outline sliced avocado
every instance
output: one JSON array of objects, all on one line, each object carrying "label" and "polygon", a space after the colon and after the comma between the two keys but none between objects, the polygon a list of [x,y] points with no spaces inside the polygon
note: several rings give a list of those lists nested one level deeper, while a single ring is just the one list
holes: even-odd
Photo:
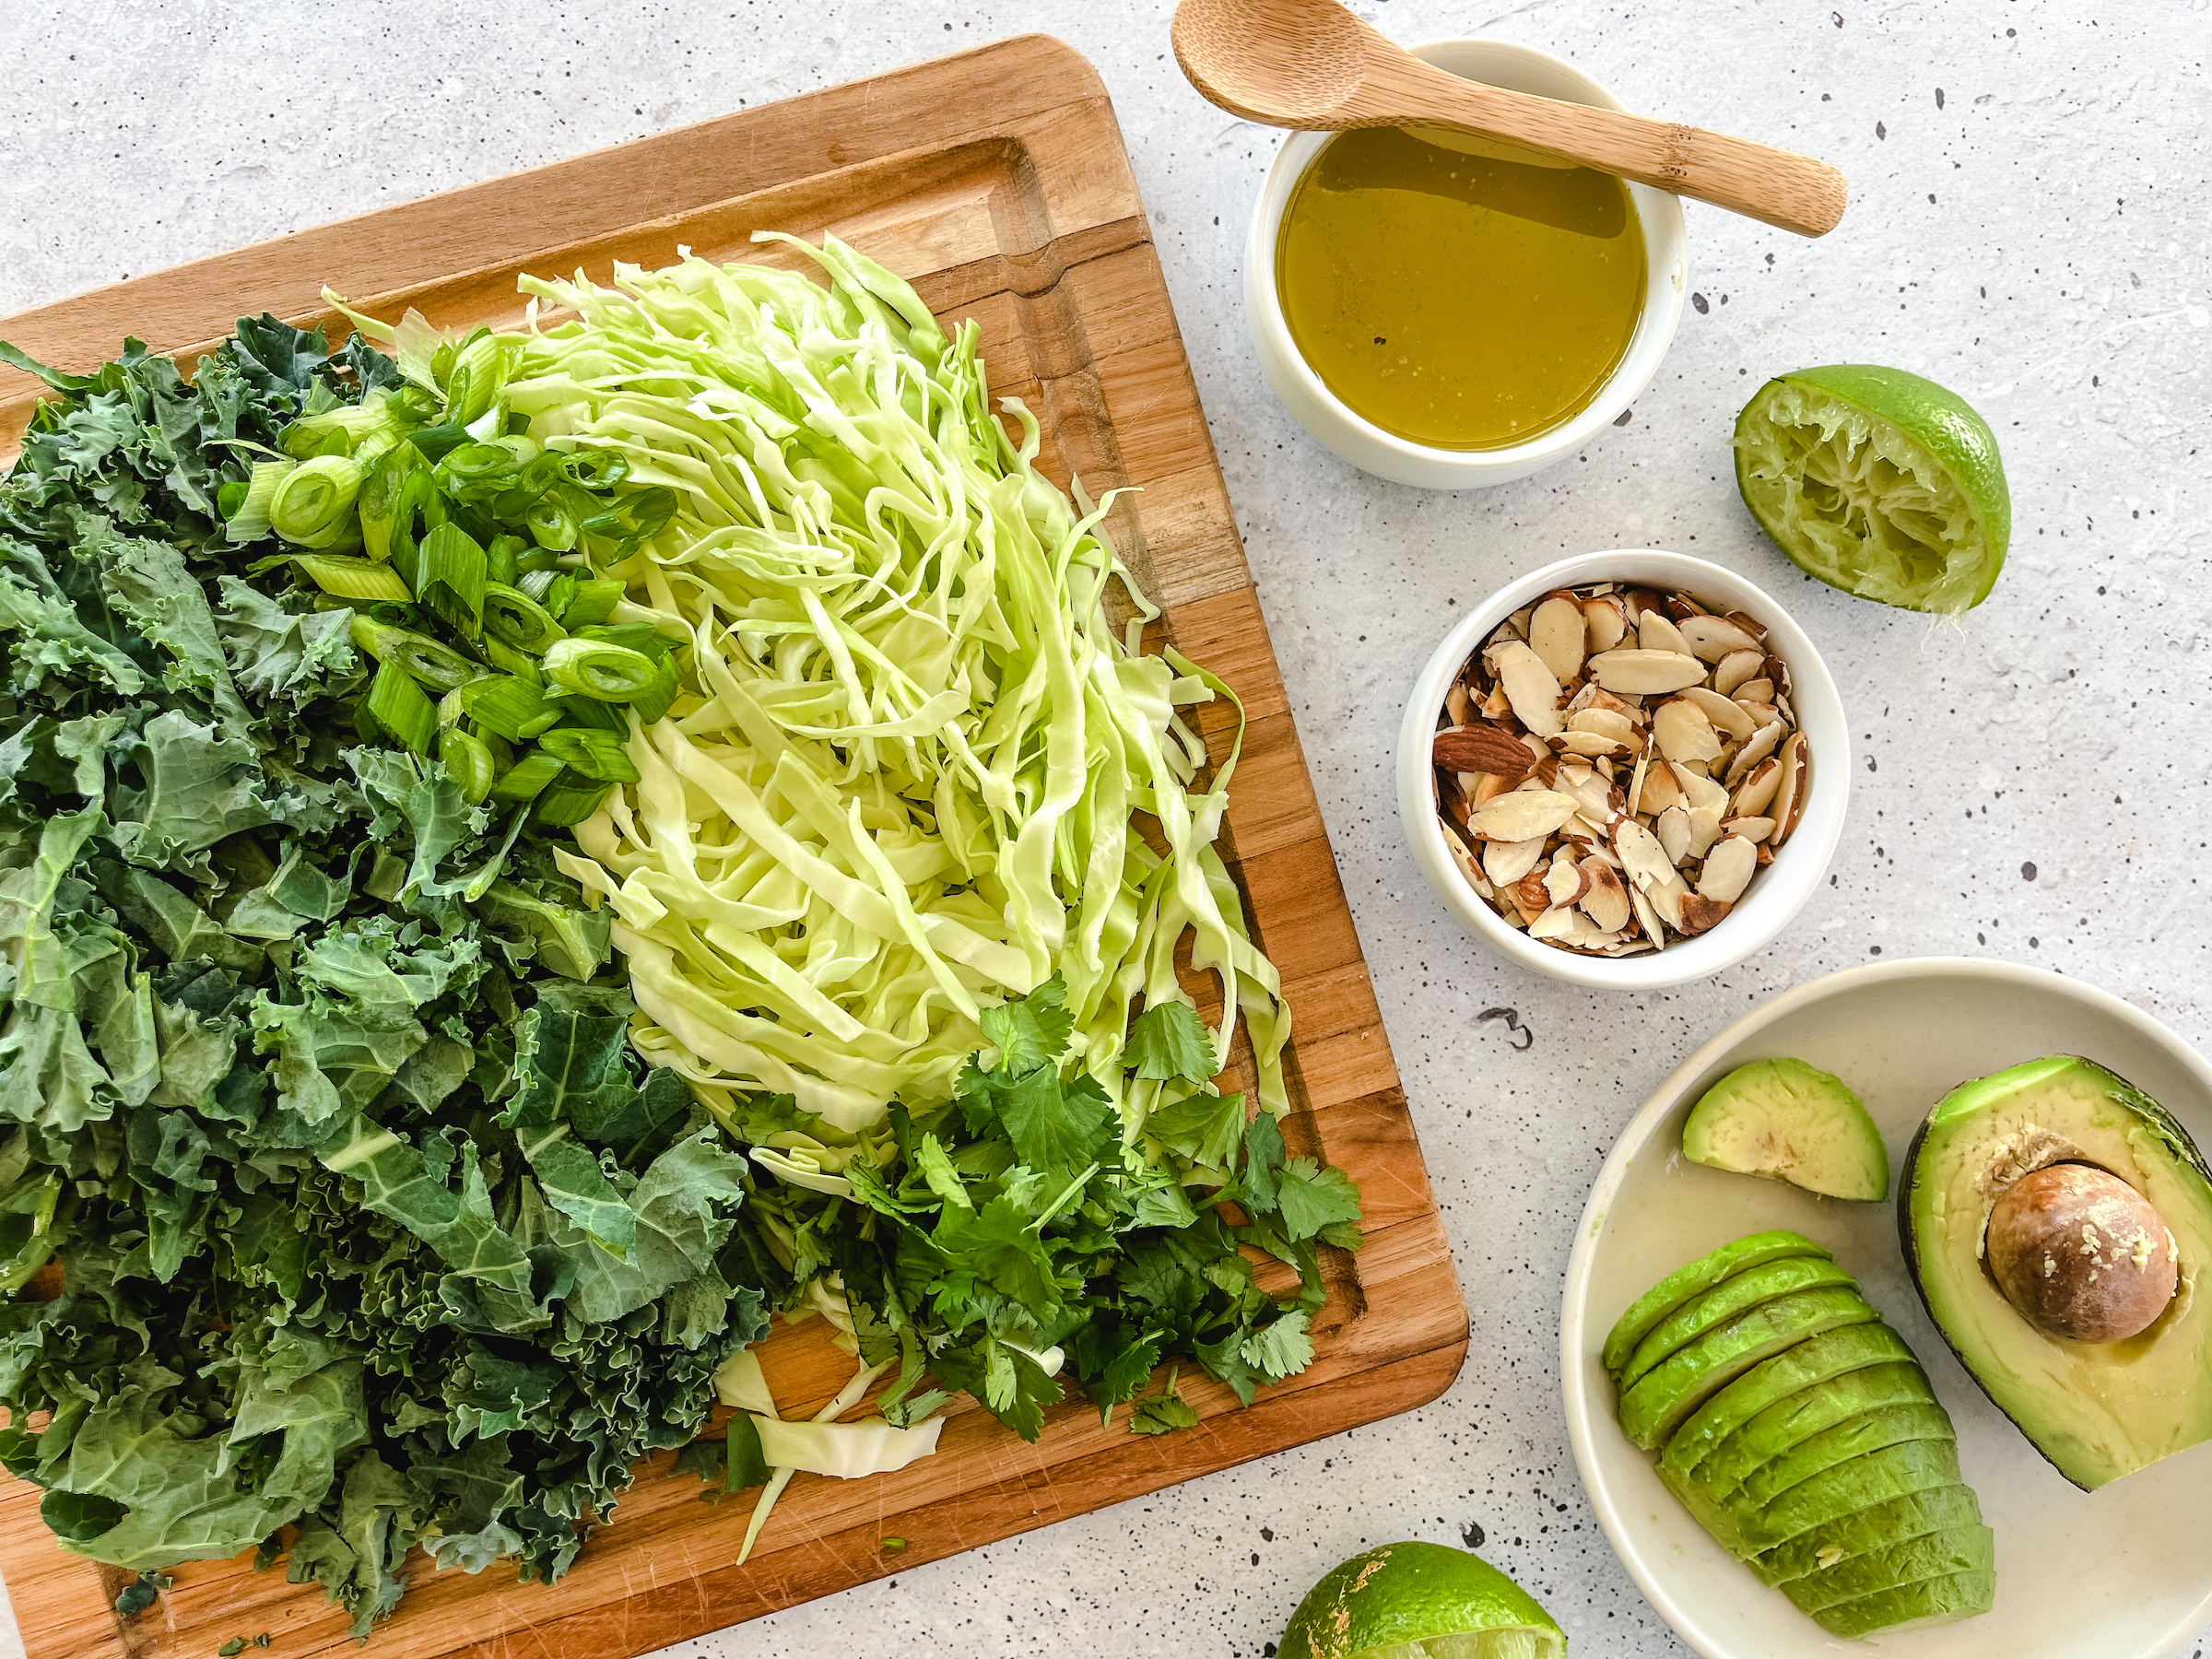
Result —
[{"label": "sliced avocado", "polygon": [[1888,1326],[1877,1324],[1846,1326],[1810,1339],[1760,1364],[1713,1396],[1677,1430],[1665,1446],[1662,1461],[1667,1466],[1685,1471],[1695,1466],[1755,1417],[1794,1394],[1862,1369],[1896,1362],[1916,1362],[1909,1346]]},{"label": "sliced avocado", "polygon": [[1825,1608],[1811,1617],[1832,1635],[1854,1639],[1879,1633],[1887,1634],[1952,1622],[1986,1613],[1994,1603],[1994,1570],[1985,1568],[1936,1577]]},{"label": "sliced avocado", "polygon": [[1833,1464],[1791,1488],[1757,1512],[1732,1505],[1741,1536],[1750,1547],[1762,1551],[1786,1542],[1813,1528],[1905,1493],[1959,1481],[1960,1475],[1954,1441],[1945,1439],[1907,1441]]},{"label": "sliced avocado", "polygon": [[1653,1450],[1706,1399],[1762,1360],[1806,1338],[1841,1326],[1875,1322],[1880,1316],[1850,1287],[1830,1287],[1790,1295],[1761,1304],[1709,1331],[1675,1352],[1618,1397],[1618,1415],[1625,1433],[1640,1448]]},{"label": "sliced avocado", "polygon": [[1956,1436],[1948,1415],[1933,1401],[1881,1407],[1846,1419],[1752,1471],[1735,1492],[1722,1500],[1730,1505],[1763,1510],[1783,1500],[1793,1488],[1839,1463],[1885,1447],[1917,1441],[1955,1441]]},{"label": "sliced avocado", "polygon": [[[2089,1060],[2058,1054],[1959,1086],[1933,1109],[1914,1141],[1897,1202],[1905,1257],[1927,1311],[1960,1361],[1990,1397],[2067,1479],[2090,1490],[2212,1436],[2212,1172],[2185,1131],[2171,1115],[2125,1080]],[[2038,1169],[2066,1162],[2091,1164],[2129,1184],[2159,1212],[2178,1260],[2179,1288],[2155,1324],[2126,1340],[2091,1345],[2047,1334],[2023,1317],[1998,1289],[1982,1259],[1989,1214],[2006,1186]]]},{"label": "sliced avocado", "polygon": [[1846,1199],[1878,1202],[1888,1195],[1890,1165],[1880,1133],[1860,1100],[1841,1079],[1795,1058],[1773,1058],[1738,1066],[1708,1089],[1689,1113],[1681,1136],[1684,1157],[1710,1167],[1779,1180],[1816,1193]]},{"label": "sliced avocado", "polygon": [[1809,1613],[1930,1577],[1990,1569],[1994,1559],[1994,1533],[1985,1524],[1971,1524],[1922,1535],[1884,1548],[1839,1561],[1836,1565],[1789,1582],[1783,1588],[1795,1606]]},{"label": "sliced avocado", "polygon": [[1617,1378],[1617,1386],[1629,1389],[1669,1356],[1708,1330],[1759,1304],[1797,1291],[1840,1285],[1857,1288],[1851,1274],[1830,1259],[1800,1255],[1766,1264],[1727,1278],[1670,1314],[1641,1342]]},{"label": "sliced avocado", "polygon": [[1865,1413],[1892,1406],[1934,1404],[1934,1395],[1918,1363],[1911,1359],[1866,1368],[1838,1376],[1783,1398],[1759,1414],[1689,1471],[1692,1478],[1719,1498],[1744,1483],[1746,1477],[1807,1441]]},{"label": "sliced avocado", "polygon": [[1951,1483],[1897,1497],[1816,1527],[1752,1559],[1749,1563],[1764,1583],[1777,1586],[1911,1538],[1954,1526],[1980,1524],[1983,1518],[1975,1493],[1962,1483]]},{"label": "sliced avocado", "polygon": [[1728,1277],[1765,1263],[1792,1256],[1806,1255],[1827,1258],[1830,1252],[1794,1232],[1777,1230],[1749,1235],[1723,1246],[1667,1276],[1635,1302],[1618,1318],[1605,1345],[1601,1359],[1607,1371],[1617,1376],[1642,1338],[1677,1309]]}]

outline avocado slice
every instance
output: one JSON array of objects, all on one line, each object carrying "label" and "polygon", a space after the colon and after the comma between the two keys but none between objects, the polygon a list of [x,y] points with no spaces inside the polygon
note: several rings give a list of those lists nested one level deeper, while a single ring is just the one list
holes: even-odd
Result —
[{"label": "avocado slice", "polygon": [[1830,1257],[1829,1250],[1793,1231],[1774,1230],[1747,1236],[1717,1249],[1668,1275],[1628,1309],[1616,1323],[1602,1351],[1602,1363],[1616,1378],[1643,1337],[1678,1308],[1729,1277],[1763,1264],[1793,1256]]},{"label": "avocado slice", "polygon": [[1947,1528],[1907,1539],[1888,1547],[1853,1557],[1786,1583],[1783,1588],[1795,1606],[1808,1613],[1932,1577],[1994,1567],[1994,1532],[1979,1523]]},{"label": "avocado slice", "polygon": [[1876,1322],[1880,1316],[1852,1287],[1837,1286],[1799,1292],[1760,1304],[1708,1331],[1671,1355],[1618,1397],[1618,1417],[1631,1441],[1644,1450],[1653,1450],[1708,1397],[1754,1366],[1798,1342],[1837,1327]]},{"label": "avocado slice", "polygon": [[[2212,1436],[2212,1171],[2182,1125],[2155,1102],[2112,1071],[2086,1058],[2054,1054],[1962,1085],[1936,1105],[1914,1139],[1897,1202],[1905,1258],[1928,1312],[1962,1364],[1994,1402],[2066,1478],[2089,1491]],[[2159,1213],[2179,1261],[2179,1288],[2155,1324],[2125,1341],[2089,1344],[2047,1334],[2023,1317],[1997,1288],[1982,1258],[1990,1212],[2007,1185],[2036,1170],[2065,1161],[2093,1165],[2128,1183]]]},{"label": "avocado slice", "polygon": [[1787,1489],[1760,1510],[1731,1507],[1741,1536],[1750,1547],[1763,1552],[1816,1527],[1900,1495],[1960,1481],[1955,1441],[1947,1439],[1922,1439],[1888,1445],[1831,1465]]},{"label": "avocado slice", "polygon": [[1886,1406],[1850,1418],[1753,1470],[1723,1502],[1762,1510],[1782,1500],[1792,1489],[1836,1464],[1885,1447],[1918,1441],[1956,1441],[1951,1420],[1940,1406],[1931,1401]]},{"label": "avocado slice", "polygon": [[1916,1362],[1909,1359],[1860,1369],[1784,1397],[1751,1419],[1689,1471],[1691,1477],[1719,1498],[1745,1483],[1746,1477],[1813,1438],[1863,1414],[1887,1407],[1936,1403],[1924,1371]]},{"label": "avocado slice", "polygon": [[1994,1602],[1994,1569],[1986,1568],[1936,1577],[1819,1610],[1811,1617],[1832,1635],[1854,1639],[1877,1633],[1893,1634],[1909,1630],[1949,1623],[1987,1612]]},{"label": "avocado slice", "polygon": [[1781,1585],[1919,1535],[1953,1527],[1982,1524],[1982,1515],[1975,1493],[1960,1481],[1892,1498],[1810,1530],[1752,1559],[1748,1563],[1767,1585]]},{"label": "avocado slice", "polygon": [[1839,1078],[1792,1057],[1752,1062],[1729,1073],[1705,1092],[1687,1118],[1681,1138],[1684,1157],[1707,1166],[1783,1181],[1820,1194],[1877,1203],[1888,1195],[1890,1170],[1880,1132],[1856,1095]]},{"label": "avocado slice", "polygon": [[1677,1430],[1661,1456],[1664,1465],[1683,1472],[1693,1468],[1754,1418],[1792,1395],[1865,1368],[1897,1362],[1916,1362],[1909,1346],[1886,1324],[1849,1325],[1809,1339],[1760,1364],[1713,1396]]},{"label": "avocado slice", "polygon": [[1630,1388],[1665,1359],[1706,1331],[1758,1305],[1797,1291],[1840,1285],[1857,1288],[1849,1272],[1825,1257],[1799,1256],[1765,1264],[1725,1279],[1672,1313],[1641,1342],[1616,1379],[1618,1388]]}]

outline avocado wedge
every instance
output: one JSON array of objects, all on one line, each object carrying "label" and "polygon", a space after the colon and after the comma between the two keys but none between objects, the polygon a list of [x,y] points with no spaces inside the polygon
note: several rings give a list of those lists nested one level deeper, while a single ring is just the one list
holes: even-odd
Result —
[{"label": "avocado wedge", "polygon": [[1833,1464],[1787,1489],[1754,1514],[1735,1508],[1740,1534],[1749,1547],[1764,1551],[1814,1528],[1894,1497],[1960,1480],[1955,1441],[1921,1439],[1889,1445]]},{"label": "avocado wedge", "polygon": [[1784,1584],[1784,1592],[1800,1610],[1810,1613],[1931,1577],[1991,1569],[1994,1565],[1994,1533],[1979,1523],[1947,1528],[1906,1540],[1885,1548],[1845,1559]]},{"label": "avocado wedge", "polygon": [[1785,1397],[1758,1415],[1690,1470],[1690,1477],[1719,1498],[1746,1483],[1746,1477],[1813,1439],[1866,1413],[1891,1407],[1935,1405],[1934,1395],[1919,1365],[1908,1359],[1859,1370]]},{"label": "avocado wedge", "polygon": [[[2212,1282],[2203,1277],[2212,1262],[2212,1172],[2185,1130],[2156,1102],[2103,1065],[2078,1057],[2054,1054],[1962,1085],[1934,1107],[1913,1143],[1897,1200],[1904,1254],[1927,1312],[1971,1375],[2064,1477],[2085,1489],[2093,1489],[2212,1437]],[[2168,1251],[2178,1265],[2178,1288],[2149,1327],[2122,1340],[2086,1343],[2046,1332],[2006,1300],[1984,1263],[1990,1217],[2012,1183],[2060,1163],[2086,1165],[2117,1178],[2153,1207],[2169,1238],[2143,1240],[2139,1248]],[[2117,1277],[2142,1270],[2145,1257],[2119,1249],[2098,1262]]]},{"label": "avocado wedge", "polygon": [[1639,1448],[1654,1449],[1709,1396],[1761,1361],[1806,1338],[1838,1327],[1876,1322],[1880,1316],[1849,1286],[1803,1291],[1763,1303],[1710,1330],[1674,1353],[1618,1397],[1618,1415],[1623,1430]]},{"label": "avocado wedge", "polygon": [[1749,1421],[1789,1397],[1869,1367],[1899,1362],[1917,1363],[1909,1346],[1888,1327],[1879,1324],[1845,1326],[1803,1342],[1763,1362],[1711,1398],[1675,1432],[1662,1454],[1663,1465],[1685,1472],[1696,1466]]},{"label": "avocado wedge", "polygon": [[1794,1292],[1838,1285],[1857,1288],[1850,1273],[1828,1258],[1803,1256],[1771,1262],[1731,1277],[1688,1302],[1660,1323],[1638,1346],[1617,1377],[1618,1387],[1629,1388],[1671,1355],[1705,1332],[1760,1304]]},{"label": "avocado wedge", "polygon": [[1723,1500],[1732,1505],[1765,1511],[1799,1485],[1841,1462],[1892,1445],[1923,1441],[1955,1442],[1956,1437],[1949,1417],[1939,1405],[1930,1402],[1889,1406],[1853,1417],[1807,1440],[1748,1474],[1735,1493]]},{"label": "avocado wedge", "polygon": [[1823,1629],[1839,1637],[1855,1638],[1878,1632],[1886,1635],[1952,1622],[1987,1612],[1994,1601],[1994,1569],[1985,1568],[1936,1577],[1826,1608],[1811,1615]]},{"label": "avocado wedge", "polygon": [[1978,1500],[1971,1488],[1961,1483],[1951,1483],[1890,1499],[1822,1525],[1754,1557],[1748,1563],[1765,1584],[1779,1586],[1925,1534],[1983,1523]]},{"label": "avocado wedge", "polygon": [[1677,1309],[1726,1278],[1769,1262],[1801,1255],[1828,1258],[1830,1253],[1808,1239],[1788,1230],[1774,1230],[1747,1236],[1724,1246],[1670,1274],[1641,1297],[1620,1316],[1609,1335],[1600,1358],[1607,1372],[1618,1375],[1643,1337]]},{"label": "avocado wedge", "polygon": [[1783,1181],[1823,1195],[1877,1203],[1888,1196],[1890,1172],[1886,1147],[1877,1125],[1854,1092],[1836,1077],[1794,1058],[1771,1058],[1738,1066],[1709,1088],[1689,1113],[1682,1133],[1683,1154],[1690,1160],[1723,1170]]}]

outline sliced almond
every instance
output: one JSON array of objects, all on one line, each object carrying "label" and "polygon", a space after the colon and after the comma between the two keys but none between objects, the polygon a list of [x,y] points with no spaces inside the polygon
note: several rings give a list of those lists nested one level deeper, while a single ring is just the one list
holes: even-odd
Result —
[{"label": "sliced almond", "polygon": [[1571,905],[1546,910],[1533,921],[1528,930],[1531,937],[1571,944],[1594,932],[1586,919]]},{"label": "sliced almond", "polygon": [[1474,705],[1467,686],[1462,681],[1455,681],[1446,692],[1445,706],[1448,722],[1453,726],[1465,725],[1472,721]]},{"label": "sliced almond", "polygon": [[1526,877],[1542,858],[1547,843],[1547,837],[1537,836],[1517,842],[1490,842],[1483,846],[1481,859],[1483,869],[1488,877],[1500,888],[1511,888]]},{"label": "sliced almond", "polygon": [[1691,809],[1704,808],[1718,813],[1725,810],[1728,801],[1727,792],[1720,783],[1712,779],[1699,764],[1692,762],[1670,763],[1670,769],[1684,795],[1686,806]]},{"label": "sliced almond", "polygon": [[1582,909],[1596,927],[1606,933],[1614,933],[1628,925],[1632,912],[1627,886],[1612,868],[1594,860],[1583,864],[1584,888],[1579,900]]},{"label": "sliced almond", "polygon": [[1549,906],[1563,906],[1574,903],[1579,900],[1586,883],[1586,879],[1576,864],[1562,856],[1554,859],[1544,877],[1542,884]]},{"label": "sliced almond", "polygon": [[1548,868],[1540,870],[1533,870],[1524,876],[1515,887],[1515,896],[1522,909],[1530,915],[1539,915],[1552,906],[1548,892]]},{"label": "sliced almond", "polygon": [[1663,948],[1665,944],[1664,927],[1655,909],[1641,888],[1630,884],[1630,894],[1633,912],[1640,926],[1653,948]]},{"label": "sliced almond", "polygon": [[1790,736],[1780,756],[1780,777],[1769,814],[1776,820],[1777,830],[1771,840],[1772,844],[1779,845],[1793,832],[1802,813],[1807,778],[1806,749],[1803,734]]},{"label": "sliced almond", "polygon": [[1725,917],[1732,906],[1729,902],[1715,900],[1692,892],[1680,901],[1678,929],[1687,936],[1696,936],[1709,930]]},{"label": "sliced almond", "polygon": [[1630,816],[1639,816],[1643,810],[1640,803],[1645,784],[1651,756],[1647,750],[1639,756],[1626,792],[1625,810]]},{"label": "sliced almond", "polygon": [[1776,826],[1773,818],[1764,816],[1734,817],[1722,821],[1722,828],[1724,834],[1740,838],[1754,843],[1765,841],[1772,833]]},{"label": "sliced almond", "polygon": [[1752,841],[1729,835],[1716,841],[1705,858],[1697,885],[1697,892],[1707,899],[1730,904],[1741,896],[1757,866],[1757,847]]},{"label": "sliced almond", "polygon": [[1638,645],[1643,649],[1689,654],[1690,649],[1681,631],[1661,609],[1646,609],[1640,618],[1638,627]]},{"label": "sliced almond", "polygon": [[1722,832],[1719,813],[1710,806],[1692,806],[1687,814],[1690,836],[1690,847],[1693,857],[1704,858]]},{"label": "sliced almond", "polygon": [[1540,789],[1514,791],[1496,796],[1479,806],[1471,815],[1469,830],[1483,841],[1520,841],[1550,834],[1562,827],[1574,813],[1577,804],[1573,796]]},{"label": "sliced almond", "polygon": [[1563,729],[1563,718],[1559,708],[1560,682],[1533,649],[1524,642],[1510,641],[1492,647],[1489,654],[1514,714],[1530,733],[1547,738]]},{"label": "sliced almond", "polygon": [[1512,775],[1485,773],[1479,775],[1480,782],[1471,796],[1472,806],[1478,807],[1492,799],[1514,790],[1521,780]]},{"label": "sliced almond", "polygon": [[1755,766],[1737,787],[1733,803],[1733,811],[1741,817],[1763,814],[1771,801],[1780,778],[1780,762],[1770,758]]},{"label": "sliced almond", "polygon": [[1649,888],[1676,878],[1675,866],[1655,836],[1636,820],[1625,818],[1613,826],[1613,849],[1623,868],[1639,885]]},{"label": "sliced almond", "polygon": [[1628,634],[1629,625],[1624,607],[1617,596],[1609,595],[1586,599],[1583,604],[1588,652],[1594,653],[1611,650]]},{"label": "sliced almond", "polygon": [[1731,611],[1726,613],[1728,620],[1734,623],[1747,633],[1762,641],[1766,639],[1768,632],[1767,626],[1741,611]]},{"label": "sliced almond", "polygon": [[1584,657],[1585,620],[1582,606],[1571,594],[1554,594],[1536,606],[1530,619],[1528,640],[1532,648],[1559,681],[1566,682],[1580,674]]},{"label": "sliced almond", "polygon": [[1688,618],[1681,625],[1679,632],[1688,650],[1707,663],[1717,664],[1733,653],[1761,650],[1759,640],[1728,618],[1710,616]]},{"label": "sliced almond", "polygon": [[1724,737],[1739,741],[1753,735],[1758,724],[1743,708],[1732,700],[1704,686],[1692,686],[1683,689],[1678,695],[1681,699],[1696,705]]},{"label": "sliced almond", "polygon": [[1552,747],[1559,752],[1585,758],[1625,757],[1630,752],[1627,746],[1617,739],[1598,734],[1583,731],[1568,731],[1548,740]]},{"label": "sliced almond", "polygon": [[1742,682],[1727,694],[1741,703],[1771,705],[1775,693],[1774,681],[1763,676]]},{"label": "sliced almond", "polygon": [[1669,926],[1681,932],[1681,907],[1684,900],[1691,895],[1692,889],[1677,874],[1665,882],[1652,884],[1644,889],[1658,915]]},{"label": "sliced almond", "polygon": [[1456,771],[1524,775],[1535,760],[1520,738],[1487,722],[1439,732],[1432,742],[1432,757],[1436,765]]},{"label": "sliced almond", "polygon": [[1653,735],[1663,756],[1676,761],[1707,761],[1721,754],[1722,746],[1712,721],[1698,704],[1678,697],[1659,705],[1653,714]]},{"label": "sliced almond", "polygon": [[1455,862],[1477,893],[1487,900],[1494,898],[1493,888],[1479,865],[1465,847],[1455,840],[1448,843]]},{"label": "sliced almond", "polygon": [[1724,656],[1714,668],[1712,677],[1712,688],[1721,695],[1728,696],[1758,675],[1763,665],[1763,657],[1758,652],[1736,652]]},{"label": "sliced almond", "polygon": [[1747,776],[1751,768],[1772,753],[1783,738],[1786,728],[1777,718],[1762,726],[1751,738],[1747,739],[1732,762],[1724,781],[1732,787]]},{"label": "sliced almond", "polygon": [[1673,692],[1702,680],[1706,670],[1694,657],[1683,653],[1633,649],[1617,649],[1593,656],[1588,666],[1597,681],[1605,689],[1618,694],[1646,695]]},{"label": "sliced almond", "polygon": [[1654,823],[1653,831],[1670,860],[1678,867],[1689,850],[1691,836],[1688,815],[1683,806],[1677,805],[1660,814]]},{"label": "sliced almond", "polygon": [[1641,746],[1641,735],[1634,722],[1625,713],[1613,709],[1589,707],[1571,715],[1569,722],[1569,729],[1607,736],[1621,745],[1633,748]]},{"label": "sliced almond", "polygon": [[1643,780],[1638,817],[1655,817],[1673,807],[1687,807],[1687,802],[1677,774],[1671,765],[1662,760],[1650,767]]},{"label": "sliced almond", "polygon": [[1494,721],[1507,717],[1512,712],[1511,704],[1501,686],[1493,685],[1484,697],[1478,707],[1478,712],[1484,718]]}]

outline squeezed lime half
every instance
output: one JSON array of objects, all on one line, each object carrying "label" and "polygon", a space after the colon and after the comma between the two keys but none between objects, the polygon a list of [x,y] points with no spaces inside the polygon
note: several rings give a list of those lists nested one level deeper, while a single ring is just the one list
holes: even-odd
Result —
[{"label": "squeezed lime half", "polygon": [[1567,1650],[1563,1633],[1540,1606],[1507,1576],[1473,1555],[1433,1544],[1411,1542],[1380,1546],[1345,1561],[1318,1583],[1296,1609],[1278,1648],[1279,1659],[1560,1659]]},{"label": "squeezed lime half", "polygon": [[1767,382],[1738,414],[1734,437],[1738,490],[1760,524],[1796,565],[1825,582],[1862,597],[1909,609],[1957,615],[1977,605],[1990,593],[2003,566],[2010,532],[2009,493],[1995,438],[1986,422],[1962,398],[1931,381],[1903,371],[1871,365],[1837,365],[1799,371]]}]

